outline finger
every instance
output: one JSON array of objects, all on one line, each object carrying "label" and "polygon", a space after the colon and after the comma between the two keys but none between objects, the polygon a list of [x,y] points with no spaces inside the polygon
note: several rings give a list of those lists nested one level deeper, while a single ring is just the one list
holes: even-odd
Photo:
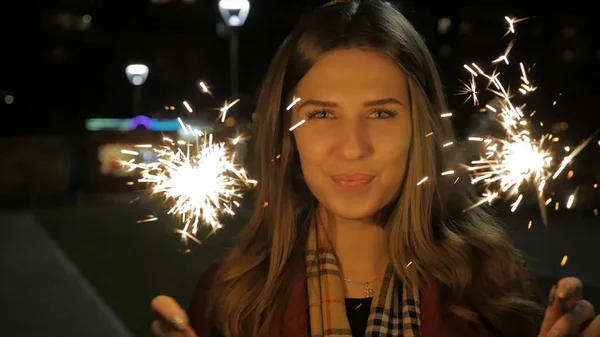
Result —
[{"label": "finger", "polygon": [[567,336],[579,334],[583,323],[594,318],[595,314],[593,305],[585,300],[581,300],[570,310],[561,316],[552,327],[549,333],[549,336]]},{"label": "finger", "polygon": [[542,324],[540,330],[539,336],[546,336],[551,327],[553,326],[561,315],[559,306],[558,301],[556,296],[558,285],[554,285],[549,292],[549,296],[547,306]]},{"label": "finger", "polygon": [[583,285],[579,279],[571,277],[567,277],[560,280],[550,291],[548,302],[548,306],[545,313],[545,317],[540,330],[540,335],[545,336],[549,330],[563,314],[573,307],[582,296],[583,294]]},{"label": "finger", "polygon": [[573,277],[567,277],[562,279],[558,283],[557,298],[566,302],[573,300],[577,301],[583,299],[583,286],[582,282],[578,279]]},{"label": "finger", "polygon": [[184,337],[198,337],[198,336],[195,332],[191,327],[189,327],[182,332],[183,336]]},{"label": "finger", "polygon": [[189,323],[187,316],[185,312],[173,298],[166,296],[159,296],[154,298],[151,302],[151,307],[154,312],[158,315],[161,320],[170,324],[174,328],[179,331],[183,331],[187,328]]},{"label": "finger", "polygon": [[198,337],[190,326],[183,331],[179,331],[172,326],[172,325],[161,320],[155,320],[151,326],[150,337]]},{"label": "finger", "polygon": [[154,337],[176,337],[183,336],[182,334],[169,324],[161,320],[154,320],[151,326],[151,336]]},{"label": "finger", "polygon": [[600,337],[600,315],[598,315],[591,321],[583,331],[581,335],[581,337]]}]

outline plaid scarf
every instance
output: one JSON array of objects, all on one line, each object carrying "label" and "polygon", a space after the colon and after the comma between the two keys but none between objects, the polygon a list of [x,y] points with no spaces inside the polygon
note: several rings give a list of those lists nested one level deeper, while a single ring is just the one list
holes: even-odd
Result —
[{"label": "plaid scarf", "polygon": [[[311,337],[326,337],[330,336],[343,337],[352,337],[350,326],[346,313],[344,287],[343,281],[335,254],[324,234],[322,226],[314,223],[310,230],[306,257],[310,326]],[[373,299],[367,323],[366,337],[421,337],[421,331],[419,291],[408,284],[401,285],[392,268],[388,266],[377,300]],[[402,288],[402,306],[400,310],[398,290]]]}]

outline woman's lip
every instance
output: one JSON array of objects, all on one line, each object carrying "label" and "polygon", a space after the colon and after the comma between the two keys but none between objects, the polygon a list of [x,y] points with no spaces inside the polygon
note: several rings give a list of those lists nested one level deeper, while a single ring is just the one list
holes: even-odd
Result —
[{"label": "woman's lip", "polygon": [[337,175],[331,177],[332,181],[343,190],[358,190],[363,188],[369,184],[374,178],[374,176],[363,174],[353,174],[349,175],[345,174],[343,175]]},{"label": "woman's lip", "polygon": [[374,176],[367,174],[337,174],[339,175],[335,175],[331,176],[331,179],[335,181],[371,181],[374,177]]}]

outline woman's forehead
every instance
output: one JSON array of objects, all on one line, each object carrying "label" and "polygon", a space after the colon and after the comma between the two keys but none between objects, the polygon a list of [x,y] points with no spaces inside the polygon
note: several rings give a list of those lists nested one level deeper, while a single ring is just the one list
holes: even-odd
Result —
[{"label": "woman's forehead", "polygon": [[398,65],[388,57],[373,51],[358,49],[345,49],[328,52],[322,56],[301,80],[296,88],[296,95],[304,99],[310,99],[333,100],[353,98],[367,100],[381,99],[383,97],[393,97],[400,100],[406,100],[408,96],[408,88],[407,77]]}]

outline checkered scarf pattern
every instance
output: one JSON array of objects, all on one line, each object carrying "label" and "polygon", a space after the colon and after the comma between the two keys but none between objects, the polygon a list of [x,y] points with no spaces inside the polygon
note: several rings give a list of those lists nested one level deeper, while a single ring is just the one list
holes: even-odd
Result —
[{"label": "checkered scarf pattern", "polygon": [[[352,337],[350,326],[346,313],[344,287],[339,265],[334,253],[321,225],[315,224],[310,229],[306,258],[310,325],[311,337]],[[419,291],[406,283],[402,284],[395,275],[392,268],[388,266],[377,300],[373,300],[368,319],[365,337],[421,337],[421,327]],[[399,305],[398,289],[402,289],[402,306]]]}]

